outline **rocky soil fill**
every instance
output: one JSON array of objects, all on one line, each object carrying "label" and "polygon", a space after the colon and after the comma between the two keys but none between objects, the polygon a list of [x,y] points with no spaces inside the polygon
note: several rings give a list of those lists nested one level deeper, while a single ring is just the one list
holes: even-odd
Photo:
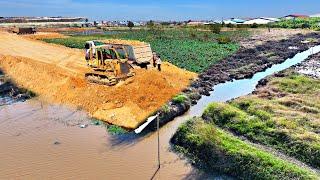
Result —
[{"label": "rocky soil fill", "polygon": [[306,60],[302,63],[296,66],[295,69],[298,73],[304,74],[314,78],[316,78],[320,79],[320,53],[318,53],[316,54],[311,56]]},{"label": "rocky soil fill", "polygon": [[278,41],[268,41],[263,44],[250,49],[242,48],[235,54],[227,58],[212,66],[205,72],[199,75],[199,79],[193,82],[190,89],[187,91],[192,92],[198,92],[202,95],[207,95],[209,96],[213,86],[223,82],[230,81],[234,79],[238,79],[251,78],[255,73],[263,71],[275,64],[283,63],[286,59],[294,57],[296,54],[304,51],[315,45],[320,44],[316,41],[311,41],[308,43],[301,43],[309,38],[316,39],[320,38],[320,34],[314,33],[310,33],[305,35],[299,34],[291,38]]},{"label": "rocky soil fill", "polygon": [[[196,104],[201,97],[201,95],[205,95],[209,96],[215,85],[236,79],[240,79],[251,78],[255,73],[263,71],[275,64],[280,64],[289,58],[293,58],[296,54],[307,50],[310,48],[319,44],[315,39],[320,39],[320,34],[314,33],[310,33],[305,35],[301,34],[298,34],[290,38],[277,41],[266,41],[263,45],[258,45],[253,48],[246,48],[242,47],[237,53],[213,65],[205,72],[199,75],[199,78],[192,83],[190,87],[185,89],[183,92],[189,99],[179,105],[176,103],[170,102],[165,106],[168,106],[168,111],[160,110],[160,125],[163,125],[186,112],[190,106]],[[315,62],[314,61],[309,61],[310,66],[314,66],[316,64],[319,71],[319,61]],[[314,39],[307,43],[302,43],[308,39]],[[153,124],[151,129],[155,129],[156,124]],[[258,83],[268,83],[262,81]],[[318,60],[320,55],[317,56]]]}]

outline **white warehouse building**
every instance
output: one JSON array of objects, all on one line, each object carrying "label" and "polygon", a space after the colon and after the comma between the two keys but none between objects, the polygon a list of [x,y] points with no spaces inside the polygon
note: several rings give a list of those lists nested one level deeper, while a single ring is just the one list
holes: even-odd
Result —
[{"label": "white warehouse building", "polygon": [[267,24],[280,21],[280,20],[276,18],[272,18],[260,17],[261,18],[257,18],[249,20],[243,23],[244,24],[252,25],[253,24]]}]

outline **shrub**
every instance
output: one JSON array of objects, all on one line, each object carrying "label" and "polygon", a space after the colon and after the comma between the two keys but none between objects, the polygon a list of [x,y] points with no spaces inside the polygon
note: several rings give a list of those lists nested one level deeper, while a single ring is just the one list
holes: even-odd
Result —
[{"label": "shrub", "polygon": [[235,119],[240,120],[245,118],[245,113],[234,107],[223,103],[212,103],[208,105],[203,114],[203,117],[206,117],[206,119],[213,121],[213,122],[221,125],[226,124],[233,121],[233,119]]},{"label": "shrub", "polygon": [[133,22],[132,21],[128,21],[128,22],[127,26],[131,29],[130,30],[135,26]]},{"label": "shrub", "polygon": [[217,38],[218,43],[221,44],[227,44],[233,42],[230,40],[232,39],[226,36],[221,36]]},{"label": "shrub", "polygon": [[234,28],[236,26],[230,23],[228,23],[227,25],[226,23],[226,27],[230,28]]},{"label": "shrub", "polygon": [[311,25],[307,23],[303,23],[301,26],[301,28],[305,29],[309,29],[311,26]]},{"label": "shrub", "polygon": [[221,25],[219,24],[214,24],[210,25],[210,29],[212,33],[213,32],[215,34],[220,34],[221,30]]},{"label": "shrub", "polygon": [[187,101],[188,99],[188,97],[186,95],[182,94],[175,96],[172,100],[174,103],[181,104]]},{"label": "shrub", "polygon": [[113,135],[118,135],[127,133],[127,130],[126,130],[119,126],[113,125],[108,125],[107,128],[108,132]]},{"label": "shrub", "polygon": [[165,113],[171,112],[170,111],[170,107],[166,104],[162,106],[161,110]]},{"label": "shrub", "polygon": [[197,37],[196,33],[193,31],[191,32],[190,33],[190,38],[192,39],[196,39]]},{"label": "shrub", "polygon": [[249,27],[254,28],[258,28],[258,24],[256,23],[254,23]]}]

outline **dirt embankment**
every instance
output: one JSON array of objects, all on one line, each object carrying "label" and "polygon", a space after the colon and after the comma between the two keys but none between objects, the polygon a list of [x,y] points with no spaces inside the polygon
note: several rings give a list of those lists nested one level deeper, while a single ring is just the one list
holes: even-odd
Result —
[{"label": "dirt embankment", "polygon": [[[191,87],[188,92],[199,93],[203,95],[209,95],[209,92],[213,90],[214,85],[235,79],[251,78],[256,72],[260,72],[275,64],[283,63],[286,59],[294,57],[298,53],[307,50],[307,49],[320,43],[316,40],[320,38],[320,34],[314,33],[310,33],[305,35],[301,34],[298,34],[286,39],[283,39],[275,41],[265,41],[263,44],[254,46],[254,48],[248,48],[242,47],[238,52],[231,56],[210,67],[207,71],[199,75],[199,79],[192,83]],[[301,43],[304,41],[309,40],[311,41],[308,43]]]},{"label": "dirt embankment", "polygon": [[283,39],[288,39],[296,35],[300,34],[304,34],[304,35],[312,32],[312,31],[305,29],[281,29],[273,28],[269,30],[265,28],[256,29],[252,28],[254,29],[247,29],[249,30],[251,34],[250,38],[244,39],[240,42],[240,43],[243,48],[254,48],[257,46],[262,45],[268,41],[279,41]]},{"label": "dirt embankment", "polygon": [[22,35],[25,37],[36,40],[48,39],[63,38],[67,38],[68,36],[58,33],[54,32],[37,32],[36,34],[28,35]]},{"label": "dirt embankment", "polygon": [[8,75],[19,85],[29,89],[39,95],[41,99],[53,102],[67,104],[88,111],[92,116],[106,121],[110,123],[129,128],[134,128],[140,124],[147,116],[158,109],[167,101],[190,84],[190,80],[194,78],[196,74],[185,71],[167,63],[163,63],[163,71],[160,73],[154,69],[149,70],[139,69],[136,70],[137,75],[133,78],[121,83],[114,87],[110,87],[94,84],[87,83],[83,74],[89,70],[86,66],[82,51],[48,44],[6,33],[0,33],[0,66],[4,71]]},{"label": "dirt embankment", "polygon": [[[233,55],[224,59],[217,64],[212,65],[208,70],[200,74],[198,79],[192,83],[190,87],[184,90],[184,92],[188,99],[181,103],[176,103],[172,101],[167,104],[167,109],[160,110],[160,126],[172,120],[176,117],[182,114],[188,110],[192,104],[196,104],[201,97],[201,95],[209,95],[215,85],[236,79],[251,78],[255,73],[260,72],[270,67],[274,64],[278,64],[284,62],[286,59],[294,57],[298,53],[306,50],[311,47],[319,44],[318,39],[320,38],[320,34],[298,30],[286,32],[286,30],[280,30],[272,30],[270,36],[270,41],[268,38],[267,30],[259,31],[252,37],[241,42],[242,45],[239,51]],[[155,129],[156,125],[155,122],[151,127],[151,129]],[[301,42],[308,40],[308,43],[303,43]]]},{"label": "dirt embankment", "polygon": [[72,27],[74,28],[70,27],[68,28],[64,27],[60,27],[62,28],[38,28],[37,31],[40,32],[81,32],[90,30],[94,30],[97,28],[92,27],[94,28],[80,28]]},{"label": "dirt embankment", "polygon": [[316,54],[311,56],[306,60],[302,63],[296,66],[295,69],[298,73],[306,75],[311,77],[320,79],[320,53],[318,53]]}]

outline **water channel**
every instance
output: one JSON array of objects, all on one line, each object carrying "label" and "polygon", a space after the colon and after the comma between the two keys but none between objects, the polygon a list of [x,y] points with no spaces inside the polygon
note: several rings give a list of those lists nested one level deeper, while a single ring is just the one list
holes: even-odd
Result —
[{"label": "water channel", "polygon": [[[84,112],[57,105],[48,104],[36,99],[32,99],[25,102],[20,102],[0,107],[0,179],[150,179],[157,168],[157,133],[151,133],[138,136],[133,133],[121,136],[111,136],[103,126],[90,125],[86,128],[80,128],[79,124],[90,123],[91,119]],[[310,55],[320,52],[320,46],[316,46],[289,59],[262,72],[256,73],[251,79],[236,80],[216,85],[210,96],[205,96],[183,116],[178,117],[160,129],[160,139],[161,143],[160,150],[162,167],[154,179],[200,179],[211,178],[215,175],[208,175],[195,169],[185,160],[181,160],[178,155],[170,151],[169,140],[180,124],[194,116],[200,116],[205,107],[211,102],[224,102],[251,93],[255,88],[259,80],[267,76],[290,67],[303,61]]]}]

